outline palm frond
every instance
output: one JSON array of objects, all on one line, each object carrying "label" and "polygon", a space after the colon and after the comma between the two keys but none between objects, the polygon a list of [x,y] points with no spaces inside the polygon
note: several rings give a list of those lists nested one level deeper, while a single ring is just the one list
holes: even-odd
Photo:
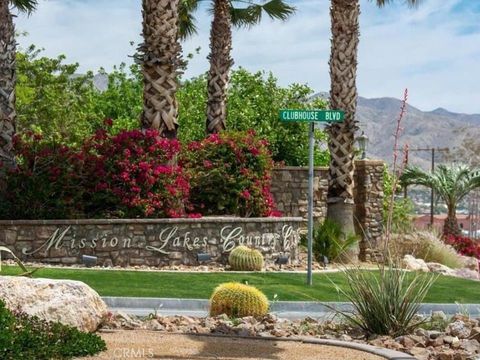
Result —
[{"label": "palm frond", "polygon": [[[236,27],[250,27],[261,22],[263,13],[267,14],[271,19],[284,21],[296,12],[296,8],[287,4],[284,0],[276,0],[264,1],[263,5],[252,1],[230,0],[230,4],[232,24]],[[245,7],[237,7],[232,4],[234,3],[238,3],[249,4]]]},{"label": "palm frond", "polygon": [[179,28],[180,38],[183,40],[198,33],[198,29],[196,23],[196,19],[193,14],[198,8],[200,0],[181,0],[179,4]]},{"label": "palm frond", "polygon": [[448,166],[442,164],[438,166],[434,173],[426,172],[417,167],[407,167],[399,180],[403,186],[414,185],[420,185],[433,188],[438,195],[449,205],[454,207],[471,191],[476,188],[480,187],[480,170],[476,169],[471,169],[468,165],[459,164]]},{"label": "palm frond", "polygon": [[287,20],[289,17],[295,13],[296,9],[295,7],[289,5],[282,0],[271,0],[266,3],[261,7],[270,18],[283,21]]},{"label": "palm frond", "polygon": [[38,4],[38,0],[10,0],[10,3],[16,8],[20,11],[29,14],[35,10]]}]

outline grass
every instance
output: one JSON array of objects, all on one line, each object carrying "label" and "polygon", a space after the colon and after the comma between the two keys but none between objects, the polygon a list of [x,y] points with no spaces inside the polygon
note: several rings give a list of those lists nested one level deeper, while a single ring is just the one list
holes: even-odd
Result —
[{"label": "grass", "polygon": [[[120,271],[47,268],[36,272],[33,277],[39,278],[66,279],[83,281],[103,296],[148,297],[171,298],[194,298],[205,299],[209,298],[214,288],[221,283],[230,281],[247,282],[263,291],[271,301],[276,293],[278,301],[347,301],[336,290],[332,282],[346,290],[347,284],[344,273],[314,274],[313,287],[306,287],[306,275],[290,273],[194,273],[172,272]],[[426,302],[437,303],[451,303],[458,302],[463,304],[480,302],[480,282],[450,277],[441,276],[435,283],[425,299]],[[21,269],[15,266],[3,266],[0,275],[15,275],[21,273]]]}]

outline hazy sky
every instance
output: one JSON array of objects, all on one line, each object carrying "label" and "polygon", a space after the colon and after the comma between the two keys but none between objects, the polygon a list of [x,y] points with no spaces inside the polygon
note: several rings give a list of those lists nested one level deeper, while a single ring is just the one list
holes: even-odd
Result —
[{"label": "hazy sky", "polygon": [[[480,114],[480,0],[423,0],[418,8],[408,8],[403,0],[399,0],[393,5],[380,9],[375,6],[373,1],[361,0],[362,9],[358,77],[359,95],[366,97],[401,97],[405,87],[409,88],[411,104],[425,111],[441,107],[457,112]],[[29,32],[18,41],[24,47],[32,43],[44,48],[47,55],[66,54],[69,62],[80,62],[81,71],[109,68],[122,62],[130,63],[133,49],[129,42],[139,43],[141,30],[141,0],[39,0],[38,10],[29,17],[20,15],[16,20],[18,30]],[[330,48],[329,0],[292,0],[298,10],[296,15],[284,24],[265,19],[262,24],[249,30],[234,30],[234,64],[251,70],[272,71],[283,85],[295,82],[308,84],[317,91],[327,91],[329,87],[328,61]],[[205,5],[197,14],[199,33],[184,44],[185,53],[192,52],[200,46],[202,51],[191,62],[186,76],[191,77],[206,71],[209,67],[207,62],[210,16]]]}]

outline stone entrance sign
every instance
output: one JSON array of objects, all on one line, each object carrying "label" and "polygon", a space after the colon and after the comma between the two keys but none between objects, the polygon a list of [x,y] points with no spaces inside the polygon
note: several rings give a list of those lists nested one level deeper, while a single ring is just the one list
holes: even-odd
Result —
[{"label": "stone entrance sign", "polygon": [[253,218],[249,219],[230,217],[209,217],[198,219],[114,219],[100,220],[0,221],[0,244],[8,247],[24,260],[61,264],[80,264],[82,255],[98,256],[98,264],[119,266],[136,265],[160,266],[171,265],[197,265],[197,253],[209,253],[213,261],[225,263],[230,251],[238,245],[252,246],[262,251],[267,262],[273,261],[281,254],[286,254],[294,261],[297,257],[299,233],[303,220],[299,218]]}]

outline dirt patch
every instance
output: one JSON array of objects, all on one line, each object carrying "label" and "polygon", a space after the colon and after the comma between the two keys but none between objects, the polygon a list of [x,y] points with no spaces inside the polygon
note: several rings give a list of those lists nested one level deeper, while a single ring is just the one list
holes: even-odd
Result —
[{"label": "dirt patch", "polygon": [[118,331],[111,333],[101,333],[102,338],[107,342],[108,350],[100,355],[88,358],[92,360],[158,359],[187,360],[204,360],[208,359],[223,360],[253,360],[260,359],[283,360],[330,360],[334,359],[351,360],[384,360],[383,358],[367,353],[340,347],[308,344],[304,344],[296,342],[260,340],[252,339],[210,337],[194,335],[184,335],[168,334],[149,331],[136,330],[134,331]]}]

